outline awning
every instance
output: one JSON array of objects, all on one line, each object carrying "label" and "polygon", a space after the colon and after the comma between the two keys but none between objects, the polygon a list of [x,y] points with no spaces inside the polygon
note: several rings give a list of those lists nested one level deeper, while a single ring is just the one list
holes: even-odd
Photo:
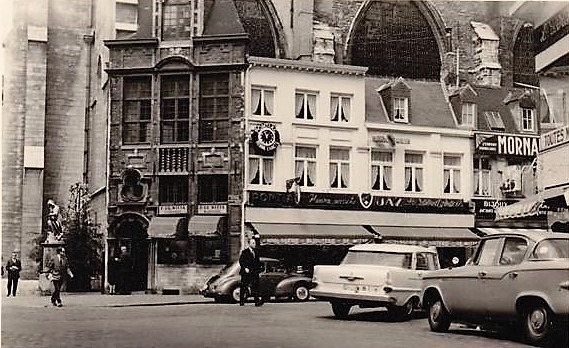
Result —
[{"label": "awning", "polygon": [[383,241],[388,243],[401,244],[420,245],[442,247],[459,247],[472,246],[478,242],[479,237],[467,228],[451,228],[411,227],[373,226],[371,227],[381,236]]},{"label": "awning", "polygon": [[184,222],[185,218],[177,217],[168,217],[154,216],[150,221],[147,231],[149,237],[154,238],[173,238],[178,230],[179,224]]},{"label": "awning", "polygon": [[496,216],[496,220],[500,220],[525,217],[537,215],[540,211],[540,209],[544,203],[552,206],[567,207],[569,199],[569,187],[566,186],[543,190],[543,192],[510,205],[495,208]]},{"label": "awning", "polygon": [[505,233],[516,232],[535,232],[540,233],[547,232],[547,230],[545,229],[538,229],[516,228],[498,228],[480,227],[475,228],[482,234],[480,235],[489,235]]},{"label": "awning", "polygon": [[353,245],[371,241],[375,237],[361,225],[300,224],[269,223],[251,223],[261,236],[261,242],[263,246],[268,245]]},{"label": "awning", "polygon": [[188,228],[190,236],[217,237],[223,229],[223,225],[222,225],[224,216],[216,215],[194,215],[190,220]]}]

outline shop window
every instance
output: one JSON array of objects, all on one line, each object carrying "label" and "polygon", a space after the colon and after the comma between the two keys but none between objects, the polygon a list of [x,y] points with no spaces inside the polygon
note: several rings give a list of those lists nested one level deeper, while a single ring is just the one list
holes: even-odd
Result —
[{"label": "shop window", "polygon": [[134,144],[147,143],[150,141],[151,121],[151,77],[126,77],[123,82],[123,117],[122,121],[123,131],[123,144]]},{"label": "shop window", "polygon": [[310,187],[315,186],[316,180],[316,148],[312,147],[298,146],[295,149],[295,177],[298,178],[298,184],[301,186],[305,186]]},{"label": "shop window", "polygon": [[445,155],[443,159],[444,164],[443,175],[443,193],[461,193],[461,156],[453,156]]},{"label": "shop window", "polygon": [[295,116],[297,119],[312,120],[316,117],[316,110],[317,96],[315,93],[305,92],[299,92],[297,91],[295,95]]},{"label": "shop window", "polygon": [[168,143],[187,142],[189,139],[190,103],[189,88],[189,76],[172,76],[170,77],[162,77],[161,86],[161,143]]},{"label": "shop window", "polygon": [[216,264],[225,263],[225,244],[221,236],[216,237],[196,237],[196,243],[197,253],[196,255],[197,259],[197,263],[204,264]]},{"label": "shop window", "polygon": [[251,106],[252,114],[256,116],[270,116],[274,115],[274,90],[265,88],[252,88],[251,93]]},{"label": "shop window", "polygon": [[330,186],[332,188],[349,188],[350,163],[350,154],[349,150],[345,149],[337,149],[331,148],[330,151],[329,174]]},{"label": "shop window", "polygon": [[198,178],[198,195],[199,203],[220,203],[228,201],[228,179],[227,175],[199,175]]},{"label": "shop window", "polygon": [[162,40],[182,40],[191,38],[192,28],[192,11],[191,2],[186,0],[165,0],[163,4],[163,12],[162,35]]},{"label": "shop window", "polygon": [[408,98],[403,98],[395,97],[397,98],[393,98],[393,120],[396,122],[407,123],[408,121]]},{"label": "shop window", "polygon": [[522,130],[525,131],[534,131],[534,109],[526,108],[521,108],[522,118]]},{"label": "shop window", "polygon": [[371,165],[372,190],[386,191],[390,191],[392,188],[393,158],[393,153],[384,151],[372,151]]},{"label": "shop window", "polygon": [[161,204],[168,203],[173,204],[188,203],[188,176],[161,176],[159,179],[159,196]]},{"label": "shop window", "polygon": [[207,74],[200,77],[200,98],[199,115],[200,119],[199,128],[199,140],[203,142],[222,141],[227,141],[229,133],[229,74]]},{"label": "shop window", "polygon": [[249,155],[249,183],[253,185],[273,185],[273,171],[274,161],[273,157],[267,156],[253,155]]},{"label": "shop window", "polygon": [[466,125],[474,127],[475,126],[476,114],[476,104],[472,103],[464,103],[462,106],[462,125]]},{"label": "shop window", "polygon": [[405,191],[410,192],[421,192],[424,190],[423,183],[423,155],[419,154],[405,153]]},{"label": "shop window", "polygon": [[330,120],[333,122],[349,122],[350,117],[351,113],[351,97],[347,96],[338,96],[332,95],[330,101]]},{"label": "shop window", "polygon": [[189,263],[189,259],[190,245],[188,241],[168,239],[159,239],[157,242],[157,263],[165,265],[181,265]]},{"label": "shop window", "polygon": [[491,169],[490,162],[488,158],[474,158],[473,163],[473,182],[474,186],[473,189],[474,195],[483,196],[491,196]]}]

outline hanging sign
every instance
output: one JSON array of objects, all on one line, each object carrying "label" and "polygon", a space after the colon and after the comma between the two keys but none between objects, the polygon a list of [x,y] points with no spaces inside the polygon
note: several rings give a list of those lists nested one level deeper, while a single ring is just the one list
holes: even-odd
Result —
[{"label": "hanging sign", "polygon": [[251,140],[254,145],[260,150],[267,153],[271,153],[274,152],[280,143],[280,135],[275,126],[267,123],[262,124],[258,125],[253,129],[251,136]]}]

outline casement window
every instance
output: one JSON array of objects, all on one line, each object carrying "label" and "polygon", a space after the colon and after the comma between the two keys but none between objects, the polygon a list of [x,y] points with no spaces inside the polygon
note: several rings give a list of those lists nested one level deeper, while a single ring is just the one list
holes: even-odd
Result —
[{"label": "casement window", "polygon": [[199,203],[219,203],[228,201],[228,175],[198,175],[198,199]]},{"label": "casement window", "polygon": [[190,97],[189,76],[163,76],[161,82],[161,143],[172,143],[187,142],[189,138],[190,110]]},{"label": "casement window", "polygon": [[502,118],[500,113],[496,111],[485,111],[484,114],[486,119],[492,130],[505,130],[505,126]]},{"label": "casement window", "polygon": [[393,158],[393,153],[384,151],[372,151],[371,156],[371,168],[372,190],[386,191],[390,191],[392,188]]},{"label": "casement window", "polygon": [[251,105],[252,115],[259,116],[270,116],[274,115],[274,90],[260,87],[256,87],[251,89]]},{"label": "casement window", "polygon": [[490,177],[491,168],[490,163],[488,158],[480,157],[482,158],[474,158],[473,163],[473,189],[474,195],[483,196],[491,196],[491,175]]},{"label": "casement window", "polygon": [[407,123],[408,121],[408,98],[404,98],[396,97],[397,98],[393,98],[393,120],[396,122],[400,122]]},{"label": "casement window", "polygon": [[151,95],[152,85],[150,77],[125,77],[123,83],[123,107],[122,132],[124,144],[133,144],[148,143],[150,140],[151,124]]},{"label": "casement window", "polygon": [[405,191],[410,192],[421,192],[424,190],[423,183],[423,154],[405,153]]},{"label": "casement window", "polygon": [[443,193],[461,193],[461,157],[459,156],[444,155],[443,162]]},{"label": "casement window", "polygon": [[196,262],[199,264],[221,264],[226,263],[226,253],[226,244],[225,239],[221,236],[215,236],[209,237],[196,237]]},{"label": "casement window", "polygon": [[229,74],[206,74],[200,76],[200,98],[199,115],[200,119],[199,128],[199,140],[202,142],[223,141],[227,141],[229,129]]},{"label": "casement window", "polygon": [[522,116],[522,130],[525,131],[534,131],[534,109],[528,108],[521,108]]},{"label": "casement window", "polygon": [[297,91],[295,95],[295,116],[297,119],[312,120],[316,117],[316,110],[317,96],[315,93],[305,92],[301,92]]},{"label": "casement window", "polygon": [[351,113],[351,97],[347,96],[338,96],[332,95],[330,101],[330,120],[333,122],[349,122]]},{"label": "casement window", "polygon": [[273,169],[274,161],[273,157],[267,156],[253,155],[249,155],[249,183],[253,185],[273,185]]},{"label": "casement window", "polygon": [[305,186],[310,187],[315,186],[316,182],[316,148],[314,147],[297,146],[295,149],[295,177],[299,179],[299,186]]},{"label": "casement window", "polygon": [[162,40],[184,40],[190,38],[192,33],[192,6],[191,1],[185,0],[165,0],[163,4]]},{"label": "casement window", "polygon": [[189,180],[187,176],[159,176],[159,199],[161,204],[182,204],[188,202],[188,182]]},{"label": "casement window", "polygon": [[190,245],[189,241],[185,240],[162,239],[158,239],[157,244],[157,264],[176,265],[189,264]]},{"label": "casement window", "polygon": [[341,149],[331,148],[329,158],[330,156],[329,167],[329,182],[331,188],[349,188],[350,163],[350,151],[347,149]]},{"label": "casement window", "polygon": [[475,127],[476,111],[476,104],[472,103],[464,103],[462,106],[462,124],[465,125],[471,126]]}]

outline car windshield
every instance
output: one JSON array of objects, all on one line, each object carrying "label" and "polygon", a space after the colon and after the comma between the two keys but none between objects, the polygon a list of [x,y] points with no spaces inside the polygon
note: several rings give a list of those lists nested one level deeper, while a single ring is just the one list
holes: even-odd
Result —
[{"label": "car windshield", "polygon": [[532,257],[539,259],[545,259],[558,258],[569,259],[569,239],[560,239],[546,239],[539,242],[535,248]]},{"label": "car windshield", "polygon": [[411,267],[412,253],[377,252],[367,251],[349,251],[342,263],[343,264],[373,265],[394,267],[410,269]]}]

